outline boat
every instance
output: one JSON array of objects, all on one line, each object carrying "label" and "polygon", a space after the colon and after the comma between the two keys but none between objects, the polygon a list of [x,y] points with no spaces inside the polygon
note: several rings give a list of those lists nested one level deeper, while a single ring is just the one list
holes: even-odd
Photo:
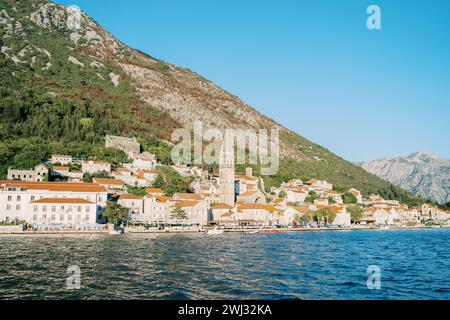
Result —
[{"label": "boat", "polygon": [[109,231],[109,235],[119,235],[124,233],[124,231],[120,229],[115,229],[117,230],[111,230]]},{"label": "boat", "polygon": [[259,233],[259,230],[251,230],[253,231],[249,231],[248,234],[255,234]]},{"label": "boat", "polygon": [[209,235],[219,235],[224,233],[224,230],[222,229],[213,228],[213,229],[208,230],[206,233]]}]

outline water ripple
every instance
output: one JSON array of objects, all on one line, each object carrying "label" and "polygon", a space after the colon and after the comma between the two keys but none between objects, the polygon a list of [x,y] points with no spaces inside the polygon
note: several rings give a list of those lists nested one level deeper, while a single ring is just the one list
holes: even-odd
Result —
[{"label": "water ripple", "polygon": [[[330,232],[315,232],[272,234],[227,234],[217,237],[194,234],[129,235],[117,237],[95,235],[71,236],[50,235],[46,236],[0,236],[0,299],[280,299],[450,299],[450,252],[447,245],[450,234],[448,229],[426,230]],[[369,290],[366,285],[367,277],[366,270],[369,265],[378,265],[381,270],[381,290]],[[81,268],[81,290],[66,289],[67,268],[75,264]]]}]

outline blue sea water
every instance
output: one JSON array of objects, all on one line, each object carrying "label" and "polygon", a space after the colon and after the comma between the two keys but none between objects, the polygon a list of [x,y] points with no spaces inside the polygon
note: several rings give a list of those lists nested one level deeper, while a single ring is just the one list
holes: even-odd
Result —
[{"label": "blue sea water", "polygon": [[[0,236],[0,299],[450,299],[450,229],[423,229],[415,230],[326,231],[261,234],[225,234],[218,236],[199,234],[131,234],[122,236],[80,235]],[[80,267],[81,289],[68,289],[66,283],[69,276],[67,268],[74,265]],[[369,289],[367,285],[367,267],[375,264],[380,270],[380,289]]]}]

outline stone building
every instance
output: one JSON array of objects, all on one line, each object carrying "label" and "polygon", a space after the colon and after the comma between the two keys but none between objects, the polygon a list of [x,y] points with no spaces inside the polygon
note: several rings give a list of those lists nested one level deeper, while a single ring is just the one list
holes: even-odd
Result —
[{"label": "stone building", "polygon": [[234,155],[233,150],[229,151],[224,145],[220,156],[219,171],[219,183],[220,203],[226,204],[234,208],[235,200],[235,186],[234,163]]},{"label": "stone building", "polygon": [[140,153],[140,145],[137,141],[135,137],[131,138],[122,137],[120,136],[106,135],[105,142],[105,147],[108,148],[115,148],[121,150],[127,154],[130,158],[135,159]]},{"label": "stone building", "polygon": [[21,170],[9,168],[8,170],[7,179],[10,180],[17,180],[31,182],[42,182],[44,181],[46,176],[49,172],[48,168],[45,165],[41,164],[30,170]]},{"label": "stone building", "polygon": [[109,174],[111,173],[111,164],[107,162],[91,161],[92,160],[88,161],[82,161],[82,167],[81,171],[84,173],[93,174],[101,172],[105,172]]}]

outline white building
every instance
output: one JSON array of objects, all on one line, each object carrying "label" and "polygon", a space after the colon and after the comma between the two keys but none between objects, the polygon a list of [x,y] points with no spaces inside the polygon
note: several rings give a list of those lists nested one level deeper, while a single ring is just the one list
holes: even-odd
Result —
[{"label": "white building", "polygon": [[113,194],[113,193],[120,194],[124,193],[126,190],[124,183],[120,180],[107,178],[93,178],[93,182],[105,187],[108,192],[108,193]]},{"label": "white building", "polygon": [[133,215],[139,215],[143,214],[144,204],[144,202],[143,197],[130,194],[123,194],[119,196],[117,203],[122,206],[128,209],[130,214],[130,217],[133,217]]},{"label": "white building", "polygon": [[381,225],[390,225],[394,224],[394,221],[398,219],[397,211],[393,208],[387,209],[389,208],[378,208],[370,207],[364,209],[364,218],[361,220],[368,224]]},{"label": "white building", "polygon": [[324,191],[328,191],[333,189],[333,188],[332,184],[327,182],[328,181],[322,180],[311,179],[305,183],[310,187],[310,189],[315,191],[319,193],[319,192]]},{"label": "white building", "polygon": [[362,195],[360,191],[354,188],[352,188],[348,191],[353,194],[357,200],[358,205],[363,203],[363,199]]},{"label": "white building", "polygon": [[335,225],[347,227],[351,226],[351,216],[349,212],[348,213],[345,206],[329,206],[328,208],[333,212],[334,212],[336,216],[332,224]]},{"label": "white building", "polygon": [[153,170],[156,166],[156,157],[155,155],[148,152],[143,152],[134,159],[132,166],[133,170]]},{"label": "white building", "polygon": [[59,224],[72,227],[83,224],[94,225],[98,222],[97,209],[96,203],[85,199],[75,198],[45,198],[33,201],[28,205],[31,218],[27,219],[28,222],[34,224],[43,224],[47,225],[52,224]]},{"label": "white building", "polygon": [[172,198],[161,196],[148,195],[143,198],[143,212],[140,214],[132,214],[132,222],[147,224],[154,224],[159,225],[168,223],[170,219],[170,212],[171,208],[175,205],[175,201]]},{"label": "white building", "polygon": [[243,204],[237,207],[237,219],[240,225],[254,226],[258,225],[263,226],[263,225],[267,226],[278,223],[277,216],[272,216],[280,211],[271,205],[257,204]]},{"label": "white building", "polygon": [[24,220],[31,223],[32,218],[31,213],[34,211],[30,209],[33,201],[45,199],[82,199],[95,203],[97,218],[99,218],[107,203],[107,192],[105,188],[97,184],[89,183],[68,183],[46,182],[27,182],[5,181],[0,181],[0,221]]},{"label": "white building", "polygon": [[307,189],[303,187],[299,187],[299,188],[292,189],[288,189],[286,192],[286,198],[288,203],[303,203],[308,195],[308,191]]},{"label": "white building", "polygon": [[82,161],[82,172],[84,173],[93,174],[102,172],[111,173],[111,164],[107,162],[94,161],[90,160],[91,161]]},{"label": "white building", "polygon": [[229,206],[231,205],[224,204],[220,204],[220,203],[211,206],[211,220],[215,222],[220,222],[218,221],[222,220],[222,215],[229,212],[233,210],[233,207]]},{"label": "white building", "polygon": [[52,164],[59,164],[63,166],[71,164],[73,161],[73,160],[72,156],[68,155],[57,155],[53,154],[51,159],[50,162]]}]

